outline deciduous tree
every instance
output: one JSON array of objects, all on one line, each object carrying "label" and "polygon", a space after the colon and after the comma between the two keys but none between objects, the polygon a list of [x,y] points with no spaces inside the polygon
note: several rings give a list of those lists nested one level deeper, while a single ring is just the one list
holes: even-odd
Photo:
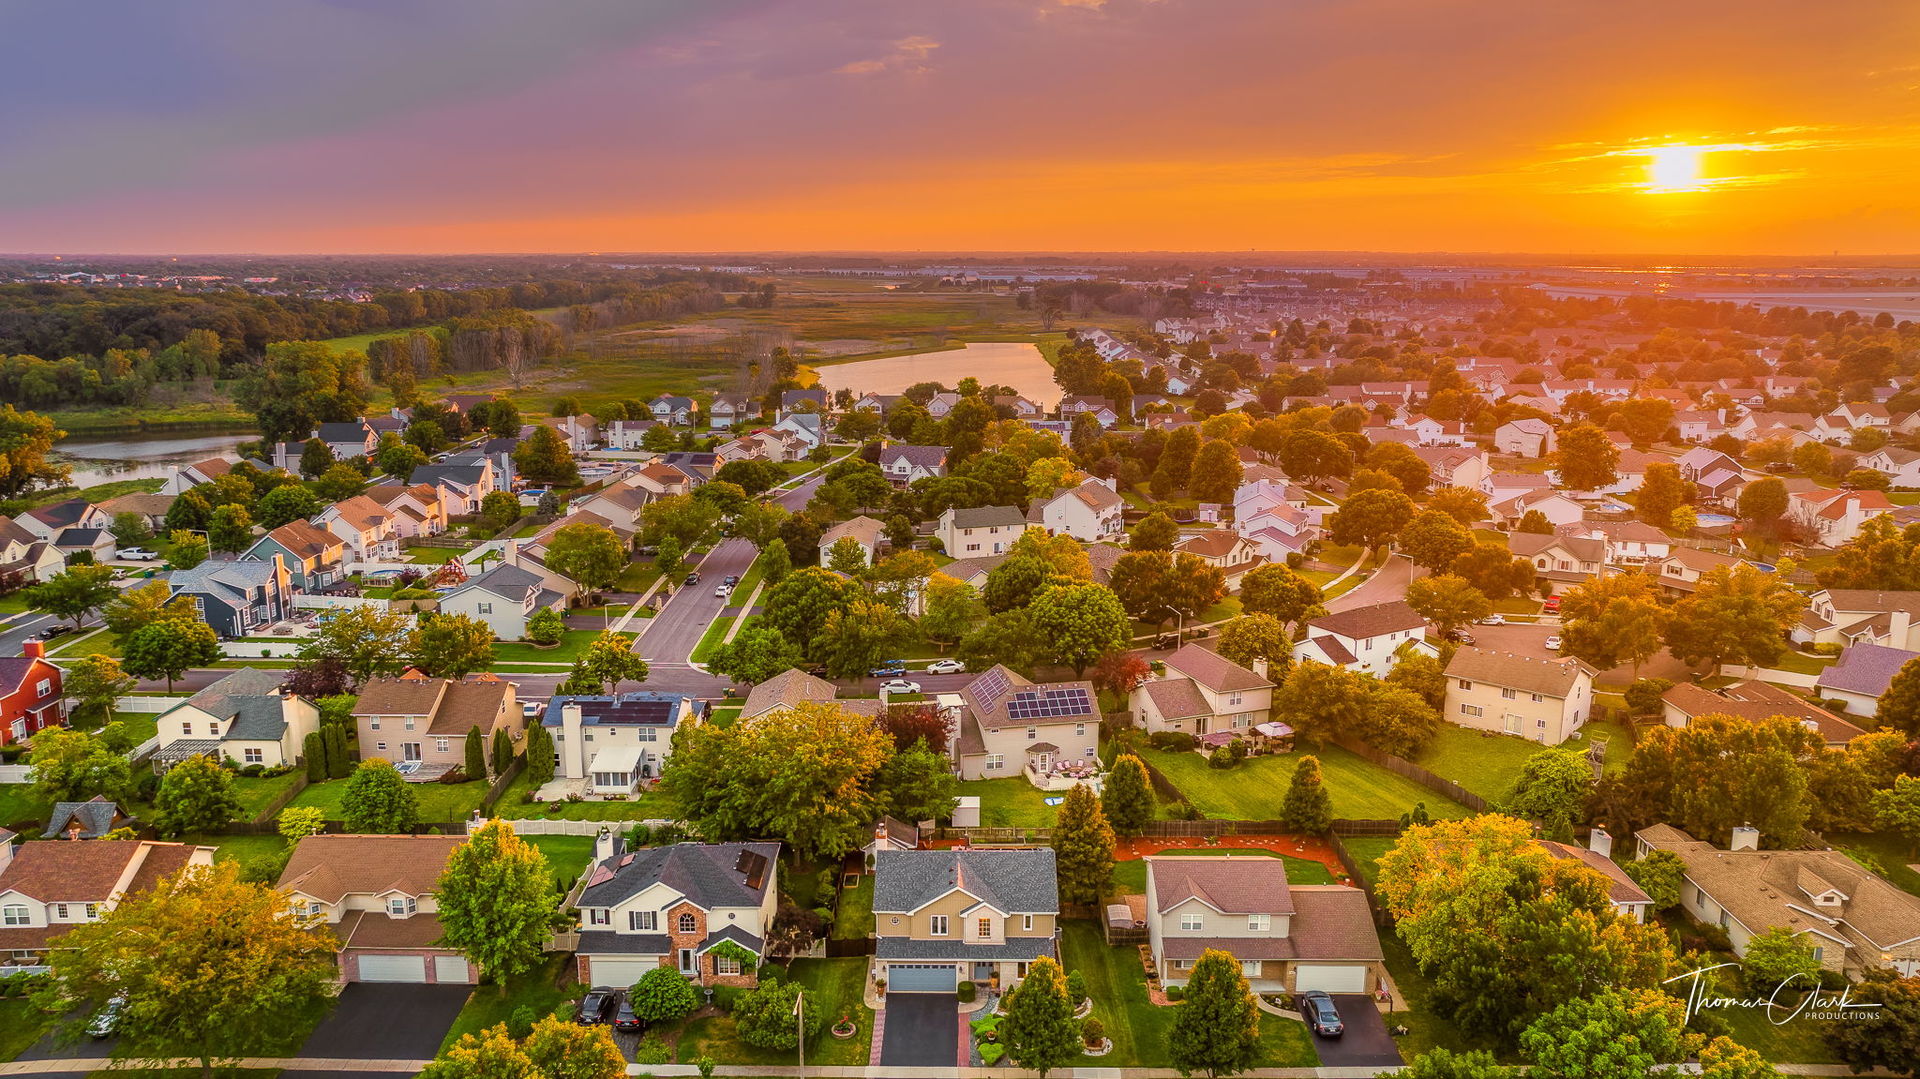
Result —
[{"label": "deciduous tree", "polygon": [[83,627],[87,615],[101,608],[118,593],[112,582],[116,573],[112,567],[103,565],[75,565],[23,591],[23,596],[30,609],[60,618],[71,620],[75,629]]},{"label": "deciduous tree", "polygon": [[1806,597],[1793,590],[1780,578],[1745,564],[1733,568],[1717,567],[1702,575],[1693,593],[1675,604],[1667,630],[1667,645],[1685,663],[1709,662],[1715,676],[1728,661],[1763,667],[1773,663],[1785,649],[1785,634],[1797,621],[1808,603]]},{"label": "deciduous tree", "polygon": [[1548,837],[1564,841],[1571,839],[1573,826],[1580,814],[1594,783],[1593,769],[1583,756],[1570,751],[1548,750],[1532,754],[1523,762],[1514,787],[1506,799],[1504,808],[1515,816],[1541,821]]},{"label": "deciduous tree", "polygon": [[1492,610],[1491,601],[1464,579],[1453,575],[1440,575],[1415,580],[1406,588],[1407,603],[1417,612],[1431,622],[1445,635],[1463,626],[1488,616]]},{"label": "deciduous tree", "polygon": [[369,758],[362,761],[349,778],[341,799],[341,807],[347,831],[355,833],[408,833],[418,821],[417,800],[412,790],[390,761],[380,758]]},{"label": "deciduous tree", "polygon": [[1041,591],[1029,605],[1029,614],[1049,656],[1057,663],[1072,667],[1077,678],[1084,675],[1086,668],[1108,652],[1125,646],[1128,640],[1128,621],[1126,612],[1113,592],[1103,585],[1087,584],[1058,584]]},{"label": "deciduous tree", "polygon": [[462,679],[471,673],[488,669],[494,663],[493,630],[484,621],[462,614],[430,614],[422,614],[417,627],[408,635],[407,650],[410,663],[431,677]]},{"label": "deciduous tree", "polygon": [[1563,488],[1579,491],[1589,491],[1609,486],[1617,482],[1618,448],[1600,428],[1590,423],[1582,423],[1563,429],[1558,436],[1554,462]]},{"label": "deciduous tree", "polygon": [[435,890],[442,932],[441,945],[457,949],[497,983],[502,997],[506,996],[509,981],[538,966],[552,936],[551,919],[554,903],[554,882],[544,854],[518,836],[507,822],[495,818],[473,833],[449,855]]},{"label": "deciduous tree", "polygon": [[1468,529],[1451,516],[1438,510],[1430,509],[1417,513],[1401,532],[1398,541],[1400,550],[1417,565],[1439,574],[1476,546],[1476,540]]},{"label": "deciduous tree", "polygon": [[1171,517],[1160,511],[1155,511],[1143,519],[1132,529],[1129,540],[1129,551],[1170,550],[1178,539],[1178,527]]},{"label": "deciduous tree", "polygon": [[122,643],[124,670],[137,677],[147,679],[165,679],[170,693],[174,681],[188,670],[218,662],[222,656],[217,637],[210,626],[198,620],[168,619],[154,622],[138,630]]},{"label": "deciduous tree", "polygon": [[1447,514],[1464,526],[1470,528],[1475,524],[1488,519],[1488,500],[1486,494],[1476,489],[1454,486],[1438,488],[1428,499],[1428,508]]},{"label": "deciduous tree", "polygon": [[1637,673],[1639,666],[1662,651],[1669,613],[1659,585],[1649,574],[1633,572],[1594,577],[1567,590],[1561,596],[1564,650],[1602,672],[1627,663]]},{"label": "deciduous tree", "polygon": [[779,630],[755,623],[742,628],[732,641],[716,646],[708,655],[707,666],[710,671],[743,683],[757,684],[804,663],[806,659],[800,646],[787,640]]},{"label": "deciduous tree", "polygon": [[1325,613],[1319,587],[1282,563],[1267,563],[1249,571],[1242,577],[1240,589],[1242,608],[1246,613],[1271,616],[1290,630],[1299,623]]},{"label": "deciduous tree", "polygon": [[1291,654],[1291,640],[1285,626],[1275,618],[1264,614],[1251,614],[1230,621],[1220,629],[1216,649],[1220,656],[1250,670],[1257,660],[1266,660],[1270,670],[1283,670]]},{"label": "deciduous tree", "polygon": [[1358,729],[1371,694],[1361,676],[1342,668],[1309,661],[1295,666],[1274,696],[1274,715],[1294,728],[1299,739],[1320,744],[1337,735]]},{"label": "deciduous tree", "polygon": [[54,726],[35,733],[30,761],[33,771],[33,788],[40,799],[49,803],[85,801],[97,795],[119,803],[127,800],[134,790],[131,769],[123,753],[115,752],[93,733]]},{"label": "deciduous tree", "polygon": [[1365,490],[1351,496],[1333,516],[1329,523],[1331,540],[1337,544],[1381,548],[1394,540],[1412,519],[1415,513],[1414,502],[1403,493],[1382,490]]},{"label": "deciduous tree", "polygon": [[1167,1038],[1171,1063],[1184,1074],[1200,1073],[1212,1077],[1235,1075],[1256,1065],[1259,1053],[1259,1011],[1238,962],[1230,953],[1208,948],[1194,964]]},{"label": "deciduous tree", "polygon": [[1661,461],[1650,464],[1646,467],[1643,481],[1635,496],[1635,511],[1640,520],[1657,528],[1671,528],[1673,512],[1687,502],[1694,487],[1681,476],[1676,464]]},{"label": "deciduous tree", "polygon": [[1010,1057],[1019,1066],[1038,1072],[1042,1079],[1052,1070],[1078,1059],[1083,1047],[1079,1022],[1074,1018],[1075,1004],[1069,1000],[1061,967],[1051,956],[1042,956],[1030,964],[1026,976],[1011,994],[1002,1031]]},{"label": "deciduous tree", "polygon": [[175,765],[167,771],[155,800],[155,827],[163,837],[177,837],[184,834],[216,831],[241,814],[241,807],[231,788],[231,775],[209,757],[197,756]]},{"label": "deciduous tree", "polygon": [[[131,692],[137,682],[124,672],[119,661],[106,654],[95,653],[78,657],[65,669],[62,687],[65,697],[72,704],[68,720],[75,728],[97,728],[111,721],[116,700]],[[36,738],[36,752],[40,749]]]},{"label": "deciduous tree", "polygon": [[373,607],[357,607],[333,613],[301,649],[300,658],[309,663],[329,659],[338,661],[357,685],[376,675],[396,672],[405,654],[405,642],[410,629],[408,616],[402,612],[383,611]]},{"label": "deciduous tree", "polygon": [[603,526],[582,522],[561,527],[548,539],[546,561],[549,568],[575,581],[590,592],[597,592],[611,587],[627,564],[627,549],[617,535]]},{"label": "deciduous tree", "polygon": [[1607,989],[1589,998],[1568,1000],[1533,1022],[1520,1037],[1520,1045],[1536,1061],[1531,1074],[1552,1079],[1645,1079],[1687,1059],[1703,1040],[1687,1031],[1686,1003],[1678,997],[1652,988]]}]

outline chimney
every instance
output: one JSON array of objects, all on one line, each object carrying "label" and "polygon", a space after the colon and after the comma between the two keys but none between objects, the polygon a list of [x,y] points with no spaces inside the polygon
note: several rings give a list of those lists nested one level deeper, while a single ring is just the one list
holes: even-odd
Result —
[{"label": "chimney", "polygon": [[618,852],[616,839],[610,827],[603,825],[595,837],[593,852],[593,864],[598,865],[615,856]]},{"label": "chimney", "polygon": [[1588,845],[1590,850],[1604,858],[1610,858],[1613,844],[1613,837],[1600,825],[1596,824],[1591,830]]},{"label": "chimney", "polygon": [[45,657],[46,651],[45,641],[35,639],[26,641],[23,645],[23,655],[28,658],[40,659]]},{"label": "chimney", "polygon": [[1732,828],[1729,851],[1753,851],[1759,849],[1760,839],[1760,830],[1745,824]]},{"label": "chimney", "polygon": [[580,704],[573,699],[563,703],[561,711],[563,744],[562,763],[565,777],[573,779],[585,778],[586,761],[583,737],[583,714]]},{"label": "chimney", "polygon": [[1889,647],[1905,650],[1909,648],[1908,640],[1912,626],[1912,613],[1904,608],[1889,612],[1890,620],[1887,641]]},{"label": "chimney", "polygon": [[1254,674],[1262,678],[1268,677],[1269,669],[1269,661],[1264,655],[1253,659],[1251,663],[1251,669]]},{"label": "chimney", "polygon": [[500,565],[515,566],[519,565],[519,544],[517,538],[509,538],[504,542],[500,560]]}]

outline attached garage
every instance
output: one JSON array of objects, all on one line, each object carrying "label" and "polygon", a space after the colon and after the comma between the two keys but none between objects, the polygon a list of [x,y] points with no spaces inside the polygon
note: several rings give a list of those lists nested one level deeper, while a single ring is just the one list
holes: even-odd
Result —
[{"label": "attached garage", "polygon": [[1317,990],[1333,993],[1364,993],[1368,992],[1369,968],[1367,964],[1312,964],[1303,963],[1295,965],[1295,992]]},{"label": "attached garage", "polygon": [[422,983],[427,982],[426,957],[421,955],[378,955],[360,954],[357,960],[359,982]]},{"label": "attached garage", "polygon": [[915,964],[889,963],[887,970],[887,992],[892,993],[899,992],[952,993],[957,990],[958,968],[953,964]]},{"label": "attached garage", "polygon": [[434,980],[438,983],[467,983],[471,981],[468,960],[462,956],[435,956],[433,960],[434,972]]},{"label": "attached garage", "polygon": [[591,984],[597,987],[625,988],[637,983],[646,972],[659,966],[661,960],[657,957],[609,957],[591,956],[589,964]]}]

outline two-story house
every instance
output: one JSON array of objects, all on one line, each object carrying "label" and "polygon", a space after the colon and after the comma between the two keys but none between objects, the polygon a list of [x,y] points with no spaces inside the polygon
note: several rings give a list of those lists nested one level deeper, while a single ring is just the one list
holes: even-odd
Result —
[{"label": "two-story house", "polygon": [[453,852],[466,841],[464,836],[320,834],[299,839],[276,885],[288,895],[294,914],[313,925],[325,925],[339,939],[338,968],[342,982],[474,984],[479,973],[462,953],[438,943],[443,933],[435,895],[439,878]]},{"label": "two-story house", "polygon": [[968,682],[958,692],[962,709],[955,721],[957,736],[950,747],[963,779],[1001,778],[1022,773],[1037,785],[1045,786],[1055,769],[1067,763],[1097,760],[1100,714],[1097,695],[1089,681],[1037,684],[999,664]]},{"label": "two-story house", "polygon": [[906,486],[919,479],[935,478],[947,475],[948,448],[941,446],[920,446],[895,443],[881,450],[878,464],[888,479],[900,486]]},{"label": "two-story house", "polygon": [[519,640],[525,638],[527,621],[537,610],[562,608],[566,599],[562,594],[545,586],[542,576],[530,568],[502,563],[463,583],[441,597],[440,612],[450,614],[463,614],[486,623],[500,640]]},{"label": "two-story house", "polygon": [[378,445],[378,433],[362,419],[343,422],[327,422],[319,424],[314,436],[324,443],[337,461],[357,460],[371,455]]},{"label": "two-story house", "polygon": [[209,560],[191,569],[174,571],[168,580],[174,598],[186,597],[203,620],[222,637],[238,638],[262,631],[264,627],[286,619],[292,611],[292,576],[284,556],[274,551],[257,560]]},{"label": "two-story house", "polygon": [[65,557],[52,543],[29,530],[12,518],[0,515],[0,580],[16,581],[22,586],[38,583],[58,574],[65,568]]},{"label": "two-story house", "polygon": [[1811,593],[1800,623],[1789,634],[1795,642],[1854,646],[1865,642],[1898,649],[1920,651],[1920,591],[1849,589],[1822,589]]},{"label": "two-story house", "polygon": [[1496,452],[1536,459],[1552,454],[1556,447],[1556,433],[1552,424],[1540,418],[1520,418],[1503,424],[1494,431],[1494,444]]},{"label": "two-story house", "polygon": [[875,967],[888,993],[954,993],[960,982],[997,983],[1004,992],[1022,980],[1033,960],[1059,957],[1057,922],[1060,911],[1052,848],[981,850],[881,850],[876,854],[874,895]]},{"label": "two-story house", "polygon": [[1183,537],[1175,547],[1173,552],[1193,554],[1208,564],[1220,568],[1224,574],[1228,591],[1237,591],[1241,580],[1247,572],[1265,563],[1267,559],[1259,543],[1229,529],[1215,528]]},{"label": "two-story house", "polygon": [[450,515],[478,513],[487,494],[510,487],[513,473],[501,467],[495,453],[483,449],[454,454],[442,461],[416,467],[408,479],[410,485],[430,485],[439,489],[443,501]]},{"label": "two-story house", "polygon": [[516,685],[487,673],[460,680],[428,678],[411,668],[399,677],[372,679],[362,684],[353,710],[361,759],[382,758],[402,768],[414,780],[425,781],[465,767],[465,745],[469,730],[479,729],[490,769],[495,732],[506,729],[517,753],[524,747],[524,718],[516,701]]},{"label": "two-story house", "polygon": [[555,782],[587,797],[627,796],[635,792],[643,782],[658,777],[671,754],[674,735],[681,726],[697,722],[694,700],[684,695],[652,690],[608,695],[552,695],[540,722],[552,738],[556,760]]},{"label": "two-story house", "polygon": [[97,921],[125,897],[144,893],[190,866],[211,867],[215,847],[144,841],[43,841],[16,845],[12,833],[0,828],[0,959],[23,965],[40,964],[62,936],[77,925]]},{"label": "two-story house", "polygon": [[396,532],[402,539],[438,535],[447,529],[449,516],[446,495],[442,488],[428,483],[413,484],[384,484],[372,486],[365,492],[366,496],[394,513]]},{"label": "two-story house", "polygon": [[1442,717],[1462,727],[1510,734],[1556,746],[1580,729],[1593,712],[1593,669],[1577,659],[1545,660],[1464,646],[1459,648],[1446,668],[1447,688]]},{"label": "two-story house", "polygon": [[264,562],[277,555],[287,567],[290,587],[296,591],[319,592],[343,577],[346,541],[331,531],[301,519],[296,519],[261,536],[243,555],[243,559]]},{"label": "two-story house", "polygon": [[320,719],[317,704],[284,689],[285,672],[244,667],[222,677],[158,717],[155,762],[165,766],[201,755],[227,759],[241,766],[258,764],[267,767],[292,765],[302,760],[305,736],[319,729]]},{"label": "two-story house", "polygon": [[708,410],[710,430],[723,430],[739,422],[743,422],[758,416],[761,411],[748,395],[735,393],[723,393],[715,396]]},{"label": "two-story house", "polygon": [[885,537],[886,525],[880,521],[863,515],[833,525],[821,534],[818,549],[820,565],[826,565],[833,547],[844,540],[851,540],[860,550],[863,565],[873,566]]},{"label": "two-story house", "polygon": [[40,539],[52,543],[57,541],[63,533],[72,530],[109,530],[114,522],[106,512],[82,499],[75,498],[29,509],[14,519],[16,523]]},{"label": "two-story house", "polygon": [[799,670],[790,668],[753,686],[737,714],[736,722],[745,723],[764,715],[793,708],[802,703],[831,703],[848,711],[878,719],[884,711],[883,702],[873,698],[837,699],[838,688],[834,683]]},{"label": "two-story house", "polygon": [[1293,885],[1287,881],[1283,859],[1261,857],[1158,856],[1145,858],[1148,937],[1152,959],[1163,985],[1184,985],[1196,961],[1209,949],[1231,954],[1255,992],[1303,992],[1314,990],[1346,994],[1368,993],[1382,980],[1384,957],[1364,893],[1342,885]]},{"label": "two-story house", "polygon": [[400,558],[400,550],[397,514],[364,495],[357,495],[328,506],[313,518],[313,523],[326,528],[345,542],[347,560],[357,562],[395,561]]},{"label": "two-story house", "polygon": [[620,837],[605,830],[596,841],[594,860],[577,902],[580,917],[576,964],[578,980],[588,985],[625,988],[638,982],[647,972],[666,965],[702,986],[750,986],[758,983],[758,959],[763,958],[778,899],[779,843],[771,842],[701,844],[687,843],[625,851]]},{"label": "two-story house", "polygon": [[649,408],[656,422],[671,425],[686,426],[694,423],[698,413],[698,404],[692,397],[662,393],[649,403]]},{"label": "two-story house", "polygon": [[23,653],[20,657],[0,657],[0,745],[18,744],[44,728],[64,725],[66,714],[62,669],[45,658],[45,642],[30,639],[22,645]]},{"label": "two-story house", "polygon": [[1533,563],[1538,577],[1560,584],[1575,584],[1582,583],[1601,573],[1606,564],[1607,544],[1603,539],[1519,532],[1508,533],[1508,546],[1512,553]]},{"label": "two-story house", "polygon": [[1028,527],[1026,516],[1017,508],[1004,505],[972,508],[949,507],[938,519],[935,534],[947,555],[959,559],[1005,554]]},{"label": "two-story house", "polygon": [[1028,523],[1054,534],[1070,535],[1087,543],[1097,543],[1117,536],[1125,531],[1123,515],[1125,504],[1109,480],[1087,479],[1075,487],[1058,489],[1049,497],[1036,499],[1030,504],[1027,519]]},{"label": "two-story house", "polygon": [[1195,643],[1183,646],[1165,659],[1166,676],[1146,681],[1133,690],[1130,703],[1138,723],[1149,732],[1168,731],[1185,732],[1224,744],[1264,721],[1270,709],[1274,685],[1265,671],[1266,661],[1255,660],[1255,669],[1246,669]]},{"label": "two-story house", "polygon": [[1307,622],[1305,636],[1293,646],[1295,662],[1318,662],[1358,672],[1385,676],[1397,662],[1396,653],[1410,642],[1426,649],[1427,620],[1405,602],[1397,601],[1356,608],[1325,615]]},{"label": "two-story house", "polygon": [[1876,712],[1879,700],[1890,687],[1893,679],[1907,664],[1920,657],[1920,652],[1863,642],[1846,646],[1837,661],[1821,672],[1816,681],[1816,695],[1824,699],[1839,702],[1849,714],[1871,716]]},{"label": "two-story house", "polygon": [[1715,690],[1691,683],[1676,684],[1667,689],[1661,696],[1663,722],[1670,727],[1687,727],[1697,717],[1714,714],[1756,723],[1776,717],[1792,718],[1818,734],[1829,748],[1843,748],[1853,739],[1867,733],[1859,726],[1788,691],[1761,681],[1750,679]]},{"label": "two-story house", "polygon": [[1681,593],[1689,593],[1695,590],[1701,577],[1717,568],[1731,569],[1744,564],[1753,564],[1743,559],[1685,546],[1673,547],[1667,555],[1646,567],[1648,572],[1655,575],[1663,587]]}]

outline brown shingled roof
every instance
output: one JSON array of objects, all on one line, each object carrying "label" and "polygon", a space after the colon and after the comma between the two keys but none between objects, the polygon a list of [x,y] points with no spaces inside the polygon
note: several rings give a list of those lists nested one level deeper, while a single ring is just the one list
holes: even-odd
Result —
[{"label": "brown shingled roof", "polygon": [[1169,670],[1174,670],[1217,692],[1227,692],[1268,688],[1273,684],[1270,680],[1226,659],[1197,643],[1189,643],[1167,657],[1164,662]]},{"label": "brown shingled roof", "polygon": [[324,834],[305,837],[297,844],[277,885],[331,904],[352,893],[377,895],[393,890],[416,896],[432,893],[452,851],[466,841],[465,836],[343,835]]},{"label": "brown shingled roof", "polygon": [[1147,857],[1151,901],[1161,914],[1195,897],[1213,908],[1229,914],[1292,914],[1296,908],[1291,900],[1283,859],[1257,856],[1245,857],[1228,855],[1219,857]]},{"label": "brown shingled roof", "polygon": [[1561,698],[1567,697],[1582,671],[1591,676],[1593,670],[1576,659],[1543,660],[1507,653],[1461,646],[1445,671],[1447,678],[1489,683],[1498,686]]}]

